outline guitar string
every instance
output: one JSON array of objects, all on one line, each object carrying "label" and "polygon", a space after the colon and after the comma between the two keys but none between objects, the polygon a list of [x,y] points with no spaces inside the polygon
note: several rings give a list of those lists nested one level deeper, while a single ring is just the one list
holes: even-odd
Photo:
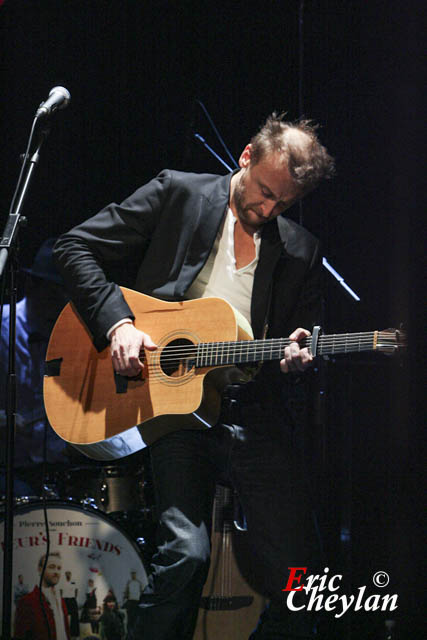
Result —
[{"label": "guitar string", "polygon": [[[250,348],[253,350],[263,348],[286,346],[292,342],[289,338],[273,338],[265,340],[253,340],[210,342],[204,342],[193,344],[174,346],[164,346],[161,352],[176,355],[191,355],[201,349],[210,350],[222,348],[245,349]],[[325,346],[334,345],[352,345],[360,343],[364,345],[371,343],[374,337],[374,332],[358,335],[352,334],[334,334],[326,336],[321,336],[318,343],[320,348]],[[387,342],[390,344],[401,344],[396,339],[394,335],[378,333],[377,342]],[[299,344],[309,347],[311,344],[311,338],[304,338]]]},{"label": "guitar string", "polygon": [[[342,334],[331,334],[319,336],[319,343],[323,344],[329,342],[335,342],[339,341],[343,342],[365,340],[371,340],[376,333],[379,338],[393,342],[398,342],[394,333],[384,332],[367,332]],[[286,344],[294,342],[288,338],[269,338],[271,339],[258,340],[220,341],[193,343],[182,345],[175,345],[173,346],[167,345],[164,349],[180,351],[190,347],[194,347],[224,344],[225,345],[231,344],[236,345],[259,344],[264,344],[268,345],[273,342],[282,342]],[[311,344],[311,337],[309,336],[302,339],[299,343]]]},{"label": "guitar string", "polygon": [[[203,343],[196,345],[192,344],[179,347],[164,347],[160,359],[160,364],[178,365],[182,365],[182,360],[196,358],[200,361],[197,366],[209,366],[209,359],[228,358],[226,364],[235,364],[228,360],[233,356],[238,360],[241,355],[247,363],[251,360],[251,356],[256,356],[253,360],[260,360],[267,355],[258,351],[269,349],[271,356],[273,350],[281,348],[292,341],[282,338],[266,340],[231,342]],[[358,334],[333,334],[321,337],[318,355],[328,353],[327,349],[332,347],[331,353],[344,347],[346,352],[369,350],[373,349],[372,340],[375,332],[366,332]],[[381,345],[399,346],[394,333],[386,332],[378,332],[377,341],[377,348]],[[159,362],[148,362],[148,371],[158,369]],[[303,346],[310,346],[310,341],[308,337],[301,342]],[[218,353],[219,349],[223,349],[227,348],[227,353]],[[271,359],[280,359],[280,356]]]},{"label": "guitar string", "polygon": [[222,499],[221,505],[222,509],[222,517],[223,519],[221,523],[222,540],[221,551],[221,569],[220,592],[220,597],[225,597],[225,586],[226,564],[226,542],[227,538],[225,516],[226,503],[227,489],[223,487],[221,499]]},{"label": "guitar string", "polygon": [[223,563],[222,586],[222,596],[226,598],[227,592],[227,552],[228,534],[226,530],[223,536]]},{"label": "guitar string", "polygon": [[[167,346],[163,348],[163,352],[178,354],[181,353],[190,353],[202,349],[209,349],[220,348],[247,349],[248,347],[267,348],[274,346],[289,345],[293,341],[286,338],[271,338],[267,340],[244,340],[236,342],[234,341],[212,342],[203,342],[179,346]],[[319,340],[320,347],[333,344],[343,345],[348,344],[367,344],[372,342],[374,335],[369,336],[345,338],[330,338]],[[386,342],[400,344],[394,337],[384,336],[378,336],[377,342]],[[305,346],[311,346],[311,340],[305,339],[299,342]]]},{"label": "guitar string", "polygon": [[[162,360],[170,358],[184,357],[218,357],[232,355],[243,355],[243,353],[255,353],[282,348],[290,344],[285,342],[272,342],[267,344],[259,343],[243,345],[230,343],[202,343],[196,346],[190,346],[185,349],[175,350],[170,350],[166,347],[160,352]],[[317,347],[321,351],[328,347],[335,347],[339,348],[346,347],[356,347],[359,345],[363,347],[370,347],[373,343],[372,339],[368,340],[345,341],[332,341],[329,343],[323,343]],[[311,347],[310,343],[299,343],[303,347]],[[387,344],[393,345],[395,341],[391,341]],[[386,344],[382,340],[379,344]]]},{"label": "guitar string", "polygon": [[232,583],[231,575],[232,569],[232,564],[230,560],[231,548],[231,533],[228,531],[226,535],[227,547],[226,552],[227,574],[227,582],[225,595],[229,597],[232,595],[231,585]]},{"label": "guitar string", "polygon": [[[255,346],[263,346],[268,347],[274,343],[287,345],[294,341],[287,338],[271,338],[264,340],[252,340],[230,341],[221,341],[193,343],[184,345],[167,346],[163,347],[163,351],[174,353],[186,352],[188,349],[193,350],[202,347],[208,348],[221,346],[232,346],[236,348],[245,347],[249,345]],[[368,334],[360,334],[360,336],[354,336],[354,334],[338,334],[335,336],[322,336],[318,339],[320,344],[325,344],[329,342],[347,342],[363,340],[372,340],[374,333]],[[299,343],[308,346],[311,344],[311,338],[305,338]],[[394,342],[396,338],[392,337],[389,339]]]},{"label": "guitar string", "polygon": [[[257,349],[251,349],[244,352],[231,352],[220,354],[203,353],[198,355],[194,353],[177,355],[163,356],[160,361],[153,362],[149,361],[144,364],[150,369],[158,369],[159,366],[184,366],[186,360],[199,360],[195,363],[191,361],[191,367],[202,368],[208,366],[223,365],[242,364],[254,362],[261,360],[267,359],[267,354]],[[319,349],[317,355],[336,355],[353,352],[354,353],[374,350],[371,342],[364,344],[359,343],[352,345],[345,344],[345,350],[341,349],[339,344],[335,344],[329,351],[325,349]],[[280,359],[282,354],[277,352],[271,353],[274,349],[270,349],[270,360]],[[388,346],[395,346],[393,342],[388,345],[377,345],[377,348]]]},{"label": "guitar string", "polygon": [[[231,541],[230,524],[226,519],[225,524],[225,543],[225,556],[224,554],[225,562],[225,579],[224,596],[226,597],[232,595],[230,574],[231,564]],[[228,500],[231,500],[231,493],[230,489],[227,489],[227,494]]]},{"label": "guitar string", "polygon": [[[215,356],[217,358],[242,355],[253,355],[263,351],[278,349],[290,344],[291,341],[286,339],[273,339],[266,341],[218,342],[193,344],[180,347],[164,347],[161,352],[161,362],[176,361],[178,357],[182,359],[189,358],[209,359]],[[372,346],[373,336],[360,339],[354,338],[350,340],[343,339],[335,340],[332,339],[324,340],[318,345],[319,353],[323,353],[327,347],[339,349],[344,347],[348,349],[357,348],[369,348]],[[393,338],[384,339],[378,336],[377,343],[377,348],[382,345],[389,346],[394,345],[399,346],[399,343]],[[304,347],[310,347],[311,341],[303,341],[299,343]]]}]

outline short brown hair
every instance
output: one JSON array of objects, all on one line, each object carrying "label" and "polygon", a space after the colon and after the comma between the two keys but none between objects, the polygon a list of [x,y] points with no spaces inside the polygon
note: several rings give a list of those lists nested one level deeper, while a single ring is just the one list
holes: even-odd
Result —
[{"label": "short brown hair", "polygon": [[52,556],[53,557],[57,558],[62,561],[62,559],[61,555],[59,551],[51,551],[47,554],[46,554],[42,555],[39,559],[38,568],[42,568],[44,564],[46,556],[47,555],[48,558]]},{"label": "short brown hair", "polygon": [[[335,165],[334,160],[323,145],[319,141],[317,135],[318,126],[309,120],[300,120],[292,122],[284,120],[285,113],[278,115],[274,111],[267,119],[258,132],[251,140],[251,159],[256,165],[266,153],[277,152],[283,153],[292,177],[304,195],[314,189],[322,179],[329,179],[335,174]],[[308,137],[301,145],[304,138],[297,140],[293,134],[298,131]]]}]

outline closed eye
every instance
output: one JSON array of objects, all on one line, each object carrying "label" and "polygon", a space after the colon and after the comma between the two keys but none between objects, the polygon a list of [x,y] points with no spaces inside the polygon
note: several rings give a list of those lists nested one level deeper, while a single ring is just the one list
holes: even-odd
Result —
[{"label": "closed eye", "polygon": [[277,197],[271,192],[269,188],[262,184],[259,184],[260,190],[263,196],[264,197],[270,200],[276,201],[276,207],[280,212],[284,211],[294,204],[295,199],[290,200],[289,202],[285,202],[281,200],[277,200]]},{"label": "closed eye", "polygon": [[275,197],[274,194],[271,193],[271,192],[264,188],[262,188],[261,191],[263,196],[269,199],[273,199],[274,201]]}]

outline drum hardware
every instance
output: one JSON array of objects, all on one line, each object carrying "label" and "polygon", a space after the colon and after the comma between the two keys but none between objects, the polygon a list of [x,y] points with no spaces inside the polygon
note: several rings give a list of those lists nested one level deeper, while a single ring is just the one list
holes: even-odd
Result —
[{"label": "drum hardware", "polygon": [[147,544],[147,540],[143,537],[139,537],[136,539],[136,543],[141,550],[143,550],[145,549]]},{"label": "drum hardware", "polygon": [[81,500],[80,503],[85,507],[90,507],[97,510],[98,508],[97,503],[96,505],[96,500],[93,498],[88,497]]},{"label": "drum hardware", "polygon": [[107,510],[109,502],[109,495],[108,486],[105,481],[101,484],[100,491],[101,496],[100,500],[102,504],[106,509],[104,510]]},{"label": "drum hardware", "polygon": [[116,465],[102,466],[96,466],[71,468],[62,473],[59,482],[61,486],[60,493],[63,499],[72,500],[82,505],[97,509],[107,513],[139,511],[148,517],[152,510],[147,506],[146,495],[148,484],[144,476],[144,472],[141,466],[135,468]]},{"label": "drum hardware", "polygon": [[[35,502],[40,500],[40,496],[27,496],[23,495],[25,496],[20,496],[14,497],[14,505],[17,506],[24,505]],[[6,497],[3,495],[1,496],[0,497],[0,510],[3,511],[3,508],[5,504]]]},{"label": "drum hardware", "polygon": [[45,483],[42,488],[43,494],[45,498],[50,499],[59,499],[60,497],[58,492],[58,488],[55,482],[51,484]]}]

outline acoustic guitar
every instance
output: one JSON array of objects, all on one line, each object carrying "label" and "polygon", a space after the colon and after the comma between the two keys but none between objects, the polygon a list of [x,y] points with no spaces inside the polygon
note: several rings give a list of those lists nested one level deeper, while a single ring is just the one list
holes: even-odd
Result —
[{"label": "acoustic guitar", "polygon": [[[135,327],[149,334],[158,346],[156,351],[140,353],[144,363],[143,374],[135,378],[122,377],[114,372],[109,349],[98,352],[93,346],[90,334],[72,304],[67,304],[57,320],[51,335],[47,351],[44,384],[44,401],[49,422],[59,436],[91,457],[109,459],[132,453],[170,432],[182,428],[199,428],[214,425],[219,415],[221,390],[226,383],[247,381],[251,376],[236,366],[282,359],[284,347],[291,342],[288,338],[253,340],[250,328],[246,320],[223,299],[207,298],[177,302],[165,302],[125,288],[121,289],[135,316]],[[317,326],[312,336],[301,341],[314,356],[365,351],[394,352],[406,344],[406,333],[394,329],[360,333],[321,335]],[[131,445],[122,444],[127,437]]]},{"label": "acoustic guitar", "polygon": [[260,616],[266,605],[266,598],[256,591],[250,567],[250,551],[245,539],[246,531],[242,529],[239,506],[237,499],[230,487],[217,484],[213,510],[211,563],[199,606],[199,611],[193,640],[223,640],[224,638],[236,640],[246,640],[257,625]]}]

